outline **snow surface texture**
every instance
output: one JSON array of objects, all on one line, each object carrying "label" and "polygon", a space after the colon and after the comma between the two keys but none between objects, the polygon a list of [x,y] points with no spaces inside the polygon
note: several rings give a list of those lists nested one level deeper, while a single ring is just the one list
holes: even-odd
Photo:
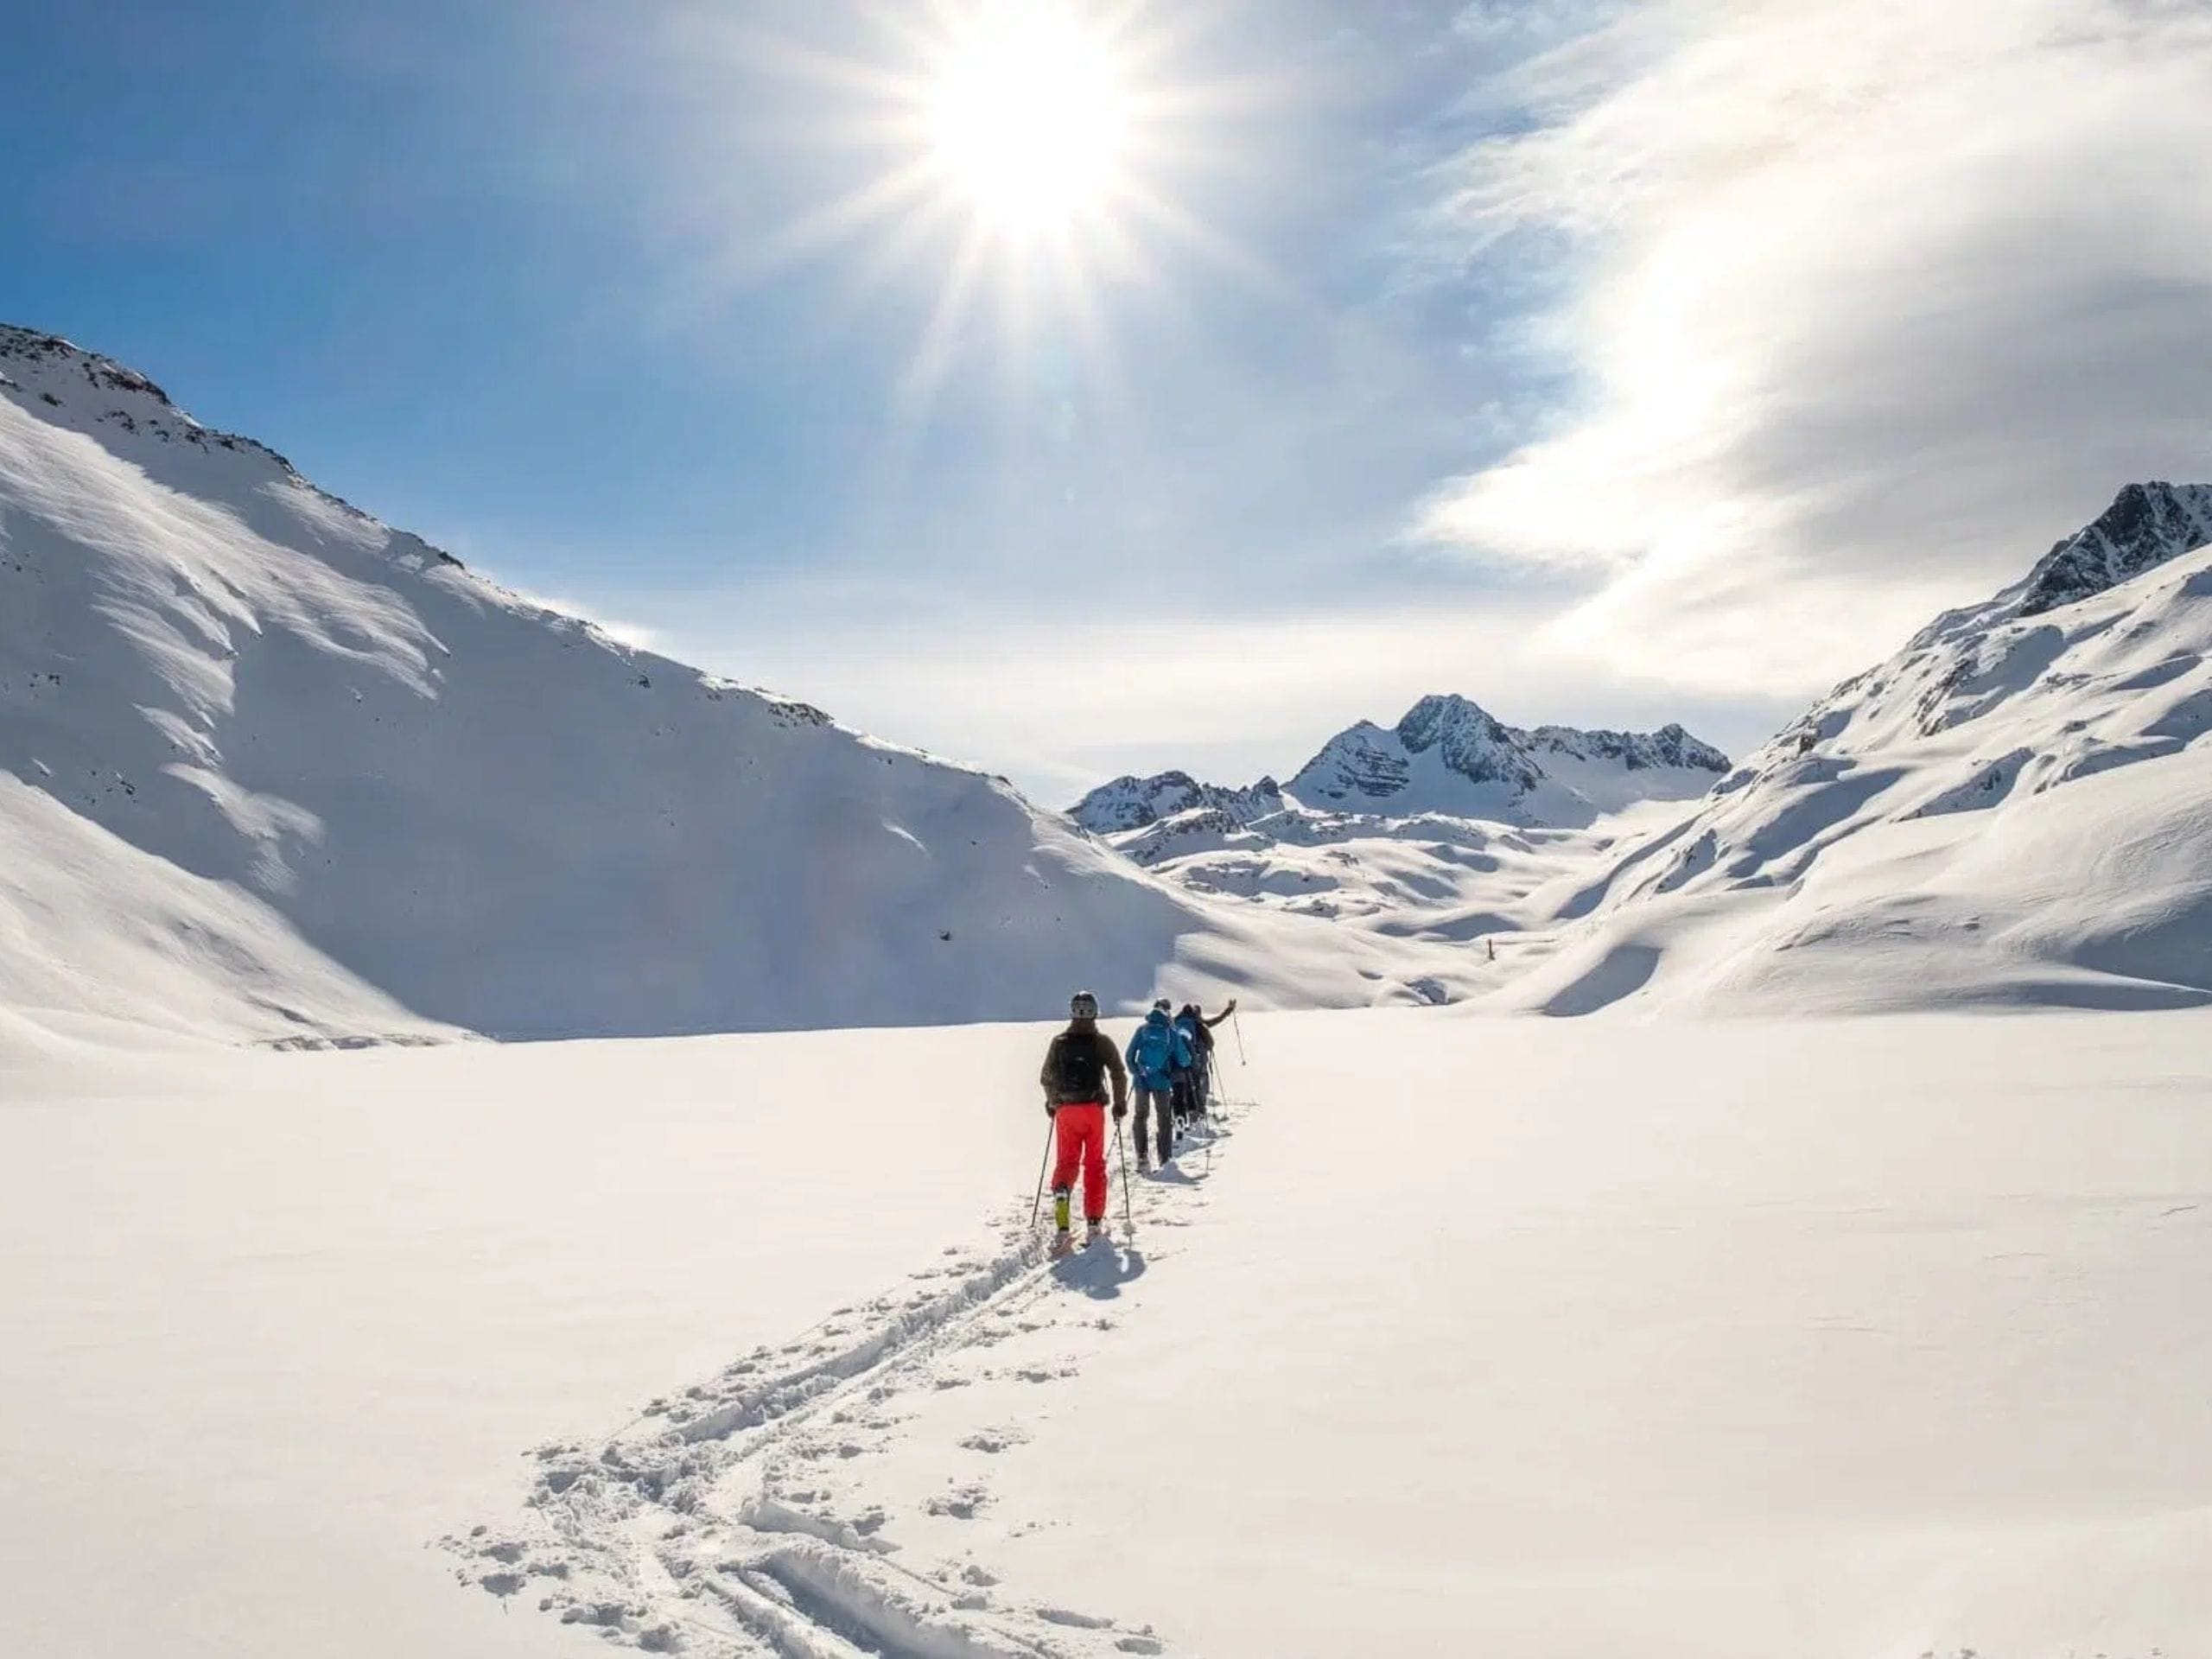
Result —
[{"label": "snow surface texture", "polygon": [[1620,1044],[1578,1022],[1462,1020],[1407,1011],[1249,1020],[1230,1138],[1141,1189],[1135,1236],[1052,1268],[992,1224],[1027,1209],[1044,1125],[1027,1090],[1045,1030],[986,1027],[331,1054],[39,1059],[0,1071],[0,1577],[10,1652],[228,1659],[552,1659],[588,1652],[935,1656],[1633,1654],[1643,1659],[1911,1659],[1922,1654],[2179,1656],[2212,1648],[2212,1421],[2202,1402],[2212,1345],[2212,1014],[1653,1023]]},{"label": "snow surface texture", "polygon": [[1166,970],[1190,992],[1236,988],[1251,1006],[1410,1003],[1465,978],[1451,955],[1343,937],[1316,920],[1214,905],[1145,875],[998,780],[840,729],[816,709],[699,673],[502,592],[437,550],[313,487],[269,448],[200,427],[143,376],[51,337],[0,328],[0,1042],[124,1020],[213,1038],[316,1042],[476,1032],[519,1038],[1033,1018],[1086,984],[1116,1005],[1141,1005]]},{"label": "snow surface texture", "polygon": [[1684,822],[1616,852],[1595,879],[1571,878],[1528,906],[1556,919],[1549,936],[1514,942],[1515,971],[1496,999],[1503,1005],[1574,1014],[1622,1002],[1835,1010],[1923,1007],[1950,1002],[2156,1008],[2212,1001],[2212,487],[2132,486],[2094,524],[2056,547],[2023,581],[1984,603],[1941,616],[1890,661],[1844,683],[1728,778]]}]

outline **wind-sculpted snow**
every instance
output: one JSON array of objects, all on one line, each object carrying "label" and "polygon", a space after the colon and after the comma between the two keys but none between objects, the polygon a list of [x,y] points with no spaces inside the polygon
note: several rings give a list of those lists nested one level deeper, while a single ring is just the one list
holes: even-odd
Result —
[{"label": "wind-sculpted snow", "polygon": [[1688,821],[1623,850],[1603,875],[1564,896],[1558,913],[1580,924],[1544,944],[1554,957],[1503,994],[1512,1004],[1578,1013],[1624,999],[1902,1008],[1955,1001],[2159,1007],[2212,1001],[2212,489],[2131,486],[2105,515],[1990,601],[1945,613],[1887,662],[1845,683],[1728,778]]},{"label": "wind-sculpted snow", "polygon": [[[1255,1004],[1410,1002],[1450,962],[1340,939],[1312,920],[1224,914],[1146,876],[1000,781],[839,728],[817,709],[685,667],[500,590],[435,549],[309,486],[273,450],[200,427],[147,378],[48,335],[0,331],[0,767],[60,810],[0,796],[0,828],[16,852],[0,899],[36,922],[0,932],[0,1000],[50,1021],[94,1013],[234,1039],[325,1040],[463,1028],[515,1038],[920,1023],[1033,1016],[1087,983],[1115,1002],[1141,1003],[1164,965],[1182,963],[1198,990],[1236,986]],[[91,855],[128,874],[130,906],[58,907]]]}]

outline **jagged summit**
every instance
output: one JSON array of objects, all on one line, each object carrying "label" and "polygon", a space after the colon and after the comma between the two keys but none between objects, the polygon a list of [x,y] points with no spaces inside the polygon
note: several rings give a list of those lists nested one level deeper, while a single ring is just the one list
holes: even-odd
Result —
[{"label": "jagged summit", "polygon": [[1254,825],[1288,810],[1343,816],[1402,818],[1431,815],[1530,824],[1580,825],[1643,799],[1688,799],[1702,793],[1729,768],[1728,758],[1673,723],[1649,734],[1550,725],[1527,731],[1508,726],[1464,695],[1433,694],[1419,699],[1392,728],[1363,721],[1335,735],[1284,785],[1268,778],[1247,789],[1225,789],[1176,770],[1148,778],[1124,777],[1093,791],[1069,810],[1071,818],[1096,835],[1122,836],[1196,812],[1239,827]]},{"label": "jagged summit", "polygon": [[1396,817],[1426,813],[1554,825],[1579,824],[1638,800],[1687,798],[1700,794],[1728,768],[1726,757],[1674,724],[1649,734],[1546,725],[1530,731],[1509,726],[1464,696],[1433,695],[1420,699],[1392,729],[1363,721],[1333,738],[1285,787],[1305,806]]},{"label": "jagged summit", "polygon": [[2212,540],[2212,486],[2152,482],[2127,485],[2097,520],[2056,544],[2035,567],[2020,591],[2017,614],[2030,618],[2099,594]]},{"label": "jagged summit", "polygon": [[1198,809],[1215,812],[1240,824],[1285,810],[1280,785],[1268,777],[1245,789],[1234,789],[1203,783],[1181,771],[1170,771],[1148,778],[1125,775],[1091,791],[1069,810],[1069,816],[1092,834],[1113,835],[1138,830]]},{"label": "jagged summit", "polygon": [[1556,726],[1540,727],[1527,734],[1535,749],[1589,761],[1611,761],[1630,772],[1675,768],[1723,774],[1730,765],[1729,758],[1719,750],[1689,734],[1680,723],[1669,723],[1648,734],[1601,728],[1586,730]]}]

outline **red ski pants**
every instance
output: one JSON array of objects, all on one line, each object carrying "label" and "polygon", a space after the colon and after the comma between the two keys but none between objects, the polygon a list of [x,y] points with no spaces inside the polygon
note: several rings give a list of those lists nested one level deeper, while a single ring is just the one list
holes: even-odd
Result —
[{"label": "red ski pants", "polygon": [[1060,1105],[1054,1116],[1058,1152],[1052,1184],[1056,1193],[1071,1192],[1080,1164],[1084,1184],[1084,1212],[1087,1221],[1103,1221],[1107,1211],[1106,1108],[1101,1103]]}]

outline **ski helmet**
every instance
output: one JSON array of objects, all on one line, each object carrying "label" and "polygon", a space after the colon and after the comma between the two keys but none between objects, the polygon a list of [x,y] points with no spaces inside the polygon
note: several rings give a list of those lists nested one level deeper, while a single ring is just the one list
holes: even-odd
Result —
[{"label": "ski helmet", "polygon": [[1096,1020],[1100,1008],[1096,995],[1091,991],[1084,990],[1077,992],[1071,999],[1070,1008],[1071,1017],[1079,1020]]}]

